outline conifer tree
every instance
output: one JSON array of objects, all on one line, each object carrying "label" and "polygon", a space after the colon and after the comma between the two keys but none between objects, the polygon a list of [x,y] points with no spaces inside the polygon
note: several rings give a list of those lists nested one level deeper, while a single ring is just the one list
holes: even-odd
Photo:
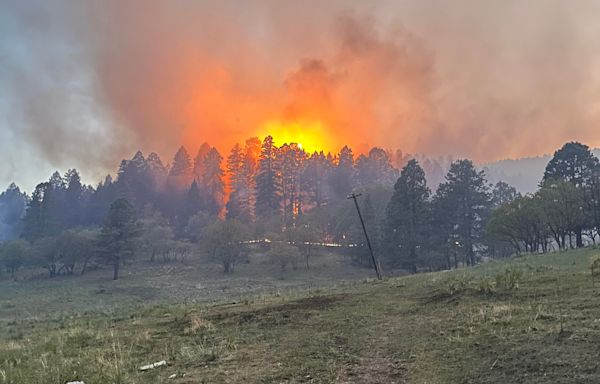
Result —
[{"label": "conifer tree", "polygon": [[256,176],[256,207],[255,205],[256,216],[260,218],[269,218],[279,213],[281,208],[281,182],[277,167],[277,158],[276,160],[277,150],[271,136],[267,136],[263,141],[259,158],[257,175]]},{"label": "conifer tree", "polygon": [[208,152],[204,160],[204,170],[200,182],[201,189],[204,197],[204,207],[207,212],[213,215],[218,215],[223,208],[225,195],[225,188],[223,180],[224,173],[221,165],[223,158],[213,146]]},{"label": "conifer tree", "polygon": [[230,192],[227,204],[227,218],[234,218],[244,222],[249,222],[251,219],[250,202],[248,198],[250,194],[249,191],[247,172],[248,168],[245,163],[245,155],[238,143],[232,149],[227,160],[227,172],[229,183],[229,188]]},{"label": "conifer tree", "polygon": [[402,170],[401,174],[394,187],[394,192],[387,208],[385,227],[385,240],[388,258],[392,264],[400,265],[415,273],[419,262],[419,256],[425,249],[427,242],[427,234],[429,227],[429,200],[430,192],[427,186],[424,171],[415,159],[411,159]]},{"label": "conifer tree", "polygon": [[102,249],[104,257],[107,263],[113,266],[113,279],[118,280],[121,265],[124,260],[133,256],[135,244],[134,239],[140,235],[139,230],[136,224],[134,207],[125,198],[120,198],[112,203],[106,218],[100,237],[100,245]]},{"label": "conifer tree", "polygon": [[81,183],[80,175],[76,169],[69,169],[65,175],[65,179],[67,184],[65,195],[66,204],[65,205],[64,219],[66,228],[71,228],[81,224],[82,220],[83,208],[84,188]]},{"label": "conifer tree", "polygon": [[[600,177],[600,162],[597,157],[593,155],[588,146],[577,142],[569,142],[555,152],[553,157],[547,165],[544,174],[542,184],[547,184],[553,181],[564,181],[570,183],[581,193],[589,197],[588,201],[593,202],[593,196],[598,194],[593,189],[598,188]],[[583,247],[583,230],[584,222],[581,225],[574,229],[576,237],[576,243],[577,247]],[[596,201],[596,204],[588,204],[587,208],[589,212],[600,211],[600,206]],[[600,217],[597,212],[589,215],[590,218],[595,216]]]},{"label": "conifer tree", "polygon": [[322,151],[320,152],[314,152],[306,161],[302,176],[302,188],[305,195],[306,193],[306,200],[316,207],[320,207],[328,201],[329,197],[329,185],[328,181],[331,174],[332,165]]},{"label": "conifer tree", "polygon": [[15,183],[11,183],[7,189],[0,194],[0,242],[17,238],[20,234],[23,228],[23,218],[26,211],[28,200],[27,196]]},{"label": "conifer tree", "polygon": [[169,176],[174,177],[189,178],[192,174],[192,163],[191,158],[185,147],[181,146],[175,154],[171,168],[169,172]]},{"label": "conifer tree", "polygon": [[475,261],[475,248],[483,238],[484,230],[491,206],[490,195],[483,171],[477,171],[470,160],[453,161],[446,177],[446,181],[439,186],[436,195],[435,204],[440,208],[436,210],[436,220],[441,228],[448,228],[447,238],[443,240],[444,244],[450,244],[454,253],[462,255],[465,265],[473,265]]},{"label": "conifer tree", "polygon": [[303,203],[301,191],[301,177],[306,156],[305,152],[296,144],[285,144],[279,148],[278,155],[278,160],[281,171],[282,199],[283,204],[284,226],[294,226],[296,218],[302,214],[302,203]]},{"label": "conifer tree", "polygon": [[208,143],[204,142],[200,147],[194,159],[193,171],[195,179],[199,182],[201,180],[205,170],[205,159],[211,148]]},{"label": "conifer tree", "polygon": [[354,172],[354,157],[352,151],[348,146],[344,146],[341,150],[337,157],[337,165],[332,169],[331,185],[334,196],[339,200],[345,198],[354,188],[353,182]]}]

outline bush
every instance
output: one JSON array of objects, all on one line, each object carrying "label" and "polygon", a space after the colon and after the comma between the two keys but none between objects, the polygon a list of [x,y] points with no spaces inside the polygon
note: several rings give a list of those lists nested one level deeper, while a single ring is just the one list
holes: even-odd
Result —
[{"label": "bush", "polygon": [[480,294],[489,295],[495,293],[496,287],[496,282],[490,278],[484,277],[476,282],[475,288]]},{"label": "bush", "polygon": [[272,264],[278,264],[283,272],[286,269],[288,265],[292,265],[292,269],[296,270],[298,266],[298,262],[301,256],[300,252],[297,247],[291,245],[286,242],[282,241],[277,241],[272,243],[271,244],[271,250],[267,254],[269,259]]},{"label": "bush", "polygon": [[28,245],[25,241],[21,240],[13,240],[3,245],[0,249],[0,260],[2,264],[11,275],[13,277],[18,269],[24,265],[25,263],[28,251]]},{"label": "bush", "polygon": [[472,281],[471,277],[465,274],[454,276],[449,278],[446,282],[445,290],[448,295],[453,296],[463,292],[467,290],[469,286]]},{"label": "bush", "polygon": [[514,266],[508,266],[504,271],[496,275],[496,285],[500,288],[508,291],[520,288],[519,287],[519,282],[522,281],[524,275],[523,271],[519,268]]}]

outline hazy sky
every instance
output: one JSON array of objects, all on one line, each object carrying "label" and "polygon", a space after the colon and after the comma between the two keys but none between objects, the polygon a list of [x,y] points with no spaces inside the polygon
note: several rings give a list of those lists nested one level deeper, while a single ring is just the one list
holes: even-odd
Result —
[{"label": "hazy sky", "polygon": [[484,161],[552,152],[566,140],[579,140],[591,146],[600,146],[600,22],[600,1],[517,0],[295,1],[274,0],[202,1],[115,0],[101,1],[46,1],[0,0],[0,189],[13,180],[29,190],[38,182],[48,178],[52,171],[77,167],[89,183],[116,169],[120,158],[131,156],[136,149],[158,152],[166,162],[182,142],[193,153],[203,141],[209,141],[226,155],[231,145],[253,135],[267,134],[273,122],[319,128],[311,134],[329,150],[336,150],[345,142],[361,150],[370,145],[436,155],[454,154]]}]

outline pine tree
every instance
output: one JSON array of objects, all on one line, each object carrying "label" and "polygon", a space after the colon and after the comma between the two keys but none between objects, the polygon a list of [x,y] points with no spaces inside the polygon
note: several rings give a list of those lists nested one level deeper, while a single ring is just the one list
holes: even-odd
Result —
[{"label": "pine tree", "polygon": [[344,146],[341,150],[337,157],[337,165],[332,169],[331,186],[334,196],[339,200],[344,198],[353,191],[354,165],[354,157],[352,151],[348,146]]},{"label": "pine tree", "polygon": [[65,228],[71,228],[76,226],[82,223],[83,208],[84,188],[81,183],[80,175],[76,169],[69,169],[65,175],[65,179],[67,184],[65,195],[66,204],[65,205]]},{"label": "pine tree", "polygon": [[54,234],[59,233],[58,225],[54,216],[53,218],[52,199],[52,186],[49,181],[37,185],[28,204],[24,219],[24,227],[22,236],[29,241],[33,241],[40,238]]},{"label": "pine tree", "polygon": [[257,175],[256,176],[256,207],[255,205],[256,216],[260,218],[269,218],[279,213],[281,208],[281,183],[277,168],[276,158],[277,154],[277,149],[274,144],[272,136],[267,136],[263,141],[259,158]]},{"label": "pine tree", "polygon": [[181,146],[176,153],[173,160],[169,174],[170,177],[174,177],[181,178],[185,180],[190,179],[193,170],[191,158],[185,147]]},{"label": "pine tree", "polygon": [[284,221],[284,226],[294,226],[296,218],[302,214],[302,209],[301,178],[302,173],[306,156],[305,152],[296,144],[285,144],[279,148],[277,159],[280,165],[281,173],[282,196]]},{"label": "pine tree", "polygon": [[494,186],[491,192],[491,202],[493,207],[497,208],[503,205],[511,202],[521,196],[514,187],[503,181],[498,181]]},{"label": "pine tree", "polygon": [[247,190],[245,192],[246,196],[240,197],[247,201],[247,205],[249,210],[251,219],[255,218],[254,214],[256,202],[256,177],[258,170],[258,163],[261,150],[261,141],[256,137],[246,140],[244,150],[244,159],[243,164],[246,181]]},{"label": "pine tree", "polygon": [[159,206],[162,212],[168,217],[177,223],[181,223],[181,219],[180,215],[184,207],[186,196],[194,178],[192,163],[190,156],[186,149],[182,146],[178,150],[173,159],[169,172],[166,193],[159,197]]},{"label": "pine tree", "polygon": [[424,249],[427,242],[427,234],[429,226],[429,201],[430,191],[427,186],[424,171],[415,159],[411,159],[402,170],[401,174],[394,187],[394,192],[387,208],[385,227],[386,246],[390,260],[393,264],[400,265],[414,273],[417,269],[420,254]]},{"label": "pine tree", "polygon": [[124,259],[132,257],[134,253],[135,239],[140,233],[136,224],[134,207],[125,198],[120,198],[113,202],[111,205],[102,230],[100,240],[100,245],[103,251],[103,254],[107,263],[113,266],[113,279],[117,280],[119,276],[120,267]]},{"label": "pine tree", "polygon": [[484,230],[491,206],[490,195],[483,171],[477,171],[470,160],[459,160],[452,163],[445,182],[438,187],[435,204],[439,208],[435,211],[438,216],[436,220],[440,223],[439,228],[445,227],[449,229],[448,237],[443,242],[451,244],[452,250],[455,254],[463,254],[465,265],[473,265],[475,261],[475,247],[482,239]]},{"label": "pine tree", "polygon": [[369,187],[375,185],[389,185],[393,183],[396,177],[397,173],[391,164],[390,158],[386,151],[380,148],[374,147],[369,152],[368,156],[362,155],[358,158],[356,164],[357,180],[362,187]]},{"label": "pine tree", "polygon": [[156,196],[156,191],[158,187],[155,185],[154,178],[150,169],[147,161],[141,151],[137,151],[131,160],[122,160],[118,173],[118,177],[116,183],[117,192],[119,196],[127,199],[135,207],[137,211],[141,211],[145,205],[154,203]]},{"label": "pine tree", "polygon": [[207,155],[211,149],[210,145],[208,143],[204,142],[200,147],[194,159],[194,163],[193,170],[194,176],[197,181],[200,181],[205,171],[205,160]]},{"label": "pine tree", "polygon": [[[600,205],[597,203],[593,203],[593,198],[597,193],[594,192],[594,188],[598,188],[600,177],[600,163],[597,157],[593,155],[588,146],[582,144],[578,142],[568,142],[560,149],[555,152],[553,157],[547,165],[544,174],[542,184],[547,184],[553,181],[564,181],[570,183],[582,193],[588,197],[588,201],[593,204],[588,204],[588,212],[597,211],[589,215],[588,222],[594,217],[600,217]],[[579,227],[575,228],[576,241],[577,247],[583,247],[583,230],[584,223]],[[598,222],[591,225],[600,224]]]},{"label": "pine tree", "polygon": [[117,197],[117,188],[111,176],[107,175],[102,183],[101,181],[94,192],[91,196],[87,209],[86,219],[85,224],[99,225],[102,224],[110,205]]},{"label": "pine tree", "polygon": [[23,218],[26,211],[28,200],[27,196],[15,183],[11,183],[7,189],[0,194],[0,242],[17,238],[23,229]]},{"label": "pine tree", "polygon": [[230,192],[227,204],[227,218],[234,218],[244,222],[249,222],[251,219],[251,211],[250,202],[248,198],[250,194],[249,192],[248,179],[246,173],[248,169],[245,163],[245,156],[238,143],[232,149],[227,161],[227,172],[229,183],[229,188]]},{"label": "pine tree", "polygon": [[201,194],[200,189],[197,182],[193,181],[188,192],[185,207],[185,211],[188,217],[193,215],[199,212],[202,208],[202,198]]},{"label": "pine tree", "polygon": [[330,196],[329,186],[328,182],[331,174],[332,165],[322,151],[313,153],[306,161],[302,176],[302,189],[306,196],[306,200],[316,207],[320,207],[328,201]]},{"label": "pine tree", "polygon": [[162,189],[163,185],[165,184],[168,173],[168,171],[161,159],[156,153],[152,152],[148,156],[146,160],[147,168],[153,182],[153,189],[157,191],[158,190]]},{"label": "pine tree", "polygon": [[224,173],[221,165],[223,158],[213,146],[207,154],[204,160],[204,172],[202,175],[200,182],[201,189],[204,197],[204,207],[207,212],[213,215],[218,215],[221,211],[223,207],[225,195],[225,188],[223,180]]},{"label": "pine tree", "polygon": [[544,174],[543,181],[547,182],[551,180],[562,180],[571,183],[577,188],[583,188],[590,185],[600,165],[599,160],[592,153],[587,146],[578,142],[568,142],[560,149],[555,152],[553,157],[547,165]]}]

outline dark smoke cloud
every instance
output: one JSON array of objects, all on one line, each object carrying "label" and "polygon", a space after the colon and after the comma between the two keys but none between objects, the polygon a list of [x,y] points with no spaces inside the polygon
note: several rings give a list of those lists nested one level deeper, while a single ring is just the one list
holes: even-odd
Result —
[{"label": "dark smoke cloud", "polygon": [[487,1],[470,0],[342,1],[168,1],[3,1],[0,24],[0,150],[5,154],[0,169],[0,184],[15,180],[30,189],[34,182],[47,177],[53,168],[79,167],[87,180],[97,179],[101,173],[113,170],[120,159],[138,148],[158,151],[166,160],[183,141],[193,152],[200,143],[208,140],[225,152],[228,146],[258,132],[266,119],[316,118],[326,122],[336,146],[347,143],[362,150],[369,144],[437,155],[453,153],[483,161],[549,152],[567,140],[579,139],[594,147],[600,143],[598,105],[600,44],[599,3],[595,1],[517,0]]}]

